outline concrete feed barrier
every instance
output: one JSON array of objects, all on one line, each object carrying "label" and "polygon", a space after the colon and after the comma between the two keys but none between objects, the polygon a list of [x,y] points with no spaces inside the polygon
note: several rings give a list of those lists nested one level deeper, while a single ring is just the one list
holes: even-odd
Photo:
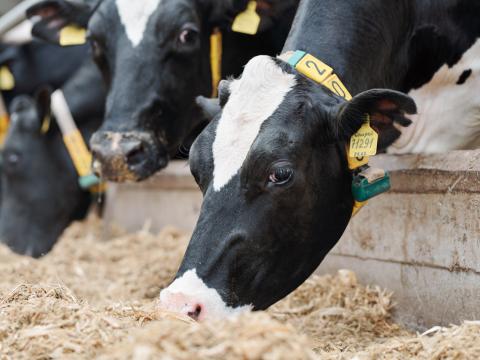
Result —
[{"label": "concrete feed barrier", "polygon": [[[373,165],[391,170],[393,191],[372,200],[352,221],[344,236],[319,269],[320,273],[333,272],[342,268],[353,269],[363,283],[377,284],[394,291],[397,304],[396,319],[411,327],[417,328],[458,323],[463,319],[480,319],[480,151],[463,151],[442,155],[376,156]],[[140,229],[147,221],[153,230],[158,230],[167,225],[173,225],[189,231],[193,229],[201,206],[202,196],[191,176],[187,164],[183,162],[173,162],[171,166],[153,179],[141,184],[114,185],[110,187],[106,215],[107,219],[131,230]]]},{"label": "concrete feed barrier", "polygon": [[446,325],[466,319],[480,319],[480,151],[464,151],[441,155],[377,156],[373,165],[391,170],[392,174],[392,191],[371,201],[351,223],[342,239],[319,269],[320,273],[330,272],[340,268],[349,268],[356,272],[362,282],[381,285],[394,291],[397,304],[396,317],[402,322],[412,327],[422,328],[438,325]]}]

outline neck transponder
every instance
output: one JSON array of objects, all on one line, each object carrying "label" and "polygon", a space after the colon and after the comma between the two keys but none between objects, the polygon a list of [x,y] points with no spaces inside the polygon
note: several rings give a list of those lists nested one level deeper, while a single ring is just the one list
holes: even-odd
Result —
[{"label": "neck transponder", "polygon": [[[352,137],[349,145],[347,149],[347,156],[349,168],[352,172],[353,176],[352,187],[352,193],[355,201],[352,215],[354,215],[372,198],[390,190],[391,186],[389,173],[384,170],[369,167],[369,157],[377,154],[378,135],[374,129],[370,127],[370,115],[366,114],[365,122],[362,126]],[[319,84],[327,88],[334,94],[343,98],[348,101],[352,100],[352,96],[340,79],[334,72],[334,69],[312,55],[302,51],[296,51],[283,54],[278,58],[288,63],[300,73]]]}]

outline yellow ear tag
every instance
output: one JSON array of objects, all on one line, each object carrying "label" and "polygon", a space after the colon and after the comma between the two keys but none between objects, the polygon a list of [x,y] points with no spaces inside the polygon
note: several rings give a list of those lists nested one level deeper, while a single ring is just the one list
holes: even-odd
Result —
[{"label": "yellow ear tag", "polygon": [[257,1],[250,1],[245,11],[239,14],[235,19],[232,26],[232,30],[235,32],[241,33],[249,35],[253,35],[257,34],[260,25],[261,19],[259,15],[256,11],[257,5]]},{"label": "yellow ear tag", "polygon": [[2,147],[5,141],[6,136],[8,132],[9,124],[9,118],[8,114],[1,114],[0,117],[0,147]]},{"label": "yellow ear tag", "polygon": [[378,135],[375,130],[370,127],[370,118],[367,114],[367,120],[362,126],[357,133],[353,135],[350,141],[349,158],[360,158],[365,157],[372,156],[376,155],[377,151],[378,139]]},{"label": "yellow ear tag", "polygon": [[7,66],[1,66],[0,69],[0,90],[3,91],[9,91],[15,88],[15,80],[13,75]]},{"label": "yellow ear tag", "polygon": [[218,86],[222,76],[222,34],[218,28],[215,29],[210,38],[210,44],[211,48],[210,55],[211,70],[212,76],[212,98],[218,97]]},{"label": "yellow ear tag", "polygon": [[59,42],[61,46],[68,46],[81,45],[86,43],[86,29],[71,25],[65,27],[61,29],[60,33]]},{"label": "yellow ear tag", "polygon": [[44,119],[41,126],[41,134],[43,135],[47,133],[49,131],[51,123],[51,119],[50,115],[46,115]]},{"label": "yellow ear tag", "polygon": [[92,156],[88,149],[80,131],[78,129],[68,134],[64,135],[63,139],[67,149],[72,159],[77,172],[81,176],[88,176],[91,172]]}]

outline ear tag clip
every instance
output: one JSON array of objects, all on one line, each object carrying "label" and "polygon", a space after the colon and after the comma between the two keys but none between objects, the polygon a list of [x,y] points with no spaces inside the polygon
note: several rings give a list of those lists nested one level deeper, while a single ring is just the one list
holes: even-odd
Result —
[{"label": "ear tag clip", "polygon": [[390,190],[391,186],[390,178],[389,173],[384,170],[370,167],[366,167],[365,169],[355,176],[354,176],[352,184],[352,191],[354,199],[358,202],[362,203],[367,201],[372,198],[377,196]]},{"label": "ear tag clip", "polygon": [[376,155],[377,151],[378,141],[378,135],[375,130],[371,128],[370,123],[370,117],[371,116],[367,115],[367,120],[362,126],[357,133],[353,135],[350,141],[349,158],[360,158],[372,156]]},{"label": "ear tag clip", "polygon": [[238,15],[235,19],[232,26],[232,30],[235,32],[241,33],[249,35],[256,35],[258,31],[261,22],[261,18],[256,11],[257,5],[257,1],[249,1],[246,10]]},{"label": "ear tag clip", "polygon": [[86,29],[76,26],[70,25],[61,29],[59,38],[59,42],[61,46],[69,46],[82,45],[86,43]]},{"label": "ear tag clip", "polygon": [[7,66],[1,66],[0,69],[0,90],[3,91],[9,91],[14,89],[15,87],[15,80],[13,75],[10,70]]}]

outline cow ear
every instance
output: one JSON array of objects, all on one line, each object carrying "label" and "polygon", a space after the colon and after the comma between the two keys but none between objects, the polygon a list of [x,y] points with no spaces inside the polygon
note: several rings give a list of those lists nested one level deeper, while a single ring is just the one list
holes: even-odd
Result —
[{"label": "cow ear", "polygon": [[212,121],[221,111],[221,108],[220,103],[218,98],[212,99],[206,98],[202,96],[198,96],[196,99],[196,103],[200,108],[201,109],[204,116],[208,122]]},{"label": "cow ear", "polygon": [[366,120],[366,114],[370,115],[370,122],[371,126],[379,135],[379,140],[378,147],[380,151],[385,149],[398,139],[401,133],[397,127],[407,127],[413,122],[405,115],[417,113],[417,108],[413,99],[409,96],[398,91],[382,89],[373,89],[361,93],[352,98],[350,101],[340,105],[336,112],[337,136],[342,140],[348,141],[359,129]]},{"label": "cow ear", "polygon": [[[38,112],[42,126],[42,133],[49,130],[44,128],[47,126],[44,121],[50,121],[51,109],[51,89],[48,87],[44,87],[37,91],[35,95],[35,100]],[[49,127],[49,123],[48,126]]]},{"label": "cow ear", "polygon": [[[45,0],[34,5],[27,10],[27,17],[33,22],[32,35],[49,43],[67,45],[79,45],[85,42],[85,30],[92,13],[91,7],[86,4],[74,3],[65,0]],[[68,33],[62,33],[66,28],[70,28]],[[65,34],[66,39],[62,42],[62,34]]]}]

